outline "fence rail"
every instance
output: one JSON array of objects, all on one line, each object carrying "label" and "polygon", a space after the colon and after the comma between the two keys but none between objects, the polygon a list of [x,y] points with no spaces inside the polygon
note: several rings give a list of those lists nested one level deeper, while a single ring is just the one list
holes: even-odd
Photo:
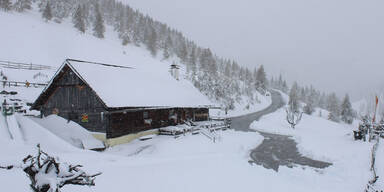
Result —
[{"label": "fence rail", "polygon": [[10,81],[6,81],[2,80],[0,82],[3,86],[4,87],[8,86],[9,87],[33,87],[35,88],[44,87],[48,85],[44,83],[40,83],[26,82],[28,81],[24,82]]},{"label": "fence rail", "polygon": [[52,66],[38,64],[34,64],[30,63],[31,64],[25,63],[16,62],[8,61],[1,61],[0,59],[0,67],[15,69],[19,69],[34,70],[51,70],[55,69],[51,67]]}]

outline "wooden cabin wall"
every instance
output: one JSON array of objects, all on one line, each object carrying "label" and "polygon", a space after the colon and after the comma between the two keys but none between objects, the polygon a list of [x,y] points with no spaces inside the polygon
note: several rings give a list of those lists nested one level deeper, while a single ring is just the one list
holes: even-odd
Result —
[{"label": "wooden cabin wall", "polygon": [[[106,117],[104,112],[106,112],[101,102],[91,89],[68,67],[63,70],[67,70],[66,71],[59,80],[52,85],[55,89],[53,93],[42,107],[42,113],[46,116],[57,113],[60,116],[66,119],[69,119],[79,124],[88,130],[94,132],[101,132],[105,133],[107,126],[108,122],[108,118]],[[86,116],[84,115],[88,115],[88,122],[81,118]]]},{"label": "wooden cabin wall", "polygon": [[[173,108],[171,109],[161,109],[143,110],[132,112],[118,112],[120,113],[112,112],[109,116],[110,128],[107,128],[107,138],[114,138],[143,131],[164,127],[184,123],[184,121],[188,119],[198,121],[204,121],[209,119],[208,112],[209,112],[207,108]],[[176,121],[170,117],[177,114],[177,119]]]},{"label": "wooden cabin wall", "polygon": [[205,121],[209,119],[209,109],[207,108],[195,108],[194,111],[194,121]]}]

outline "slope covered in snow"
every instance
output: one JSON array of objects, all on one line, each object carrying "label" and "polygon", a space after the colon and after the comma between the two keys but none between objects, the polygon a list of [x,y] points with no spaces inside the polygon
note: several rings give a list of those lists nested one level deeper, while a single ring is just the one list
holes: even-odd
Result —
[{"label": "slope covered in snow", "polygon": [[[52,70],[37,71],[2,68],[3,73],[8,76],[10,80],[37,82],[42,80],[33,78],[39,71],[47,77],[42,79],[46,82],[50,79],[65,59],[70,58],[107,63],[132,67],[139,69],[146,69],[145,75],[151,76],[161,74],[171,76],[168,72],[170,65],[174,62],[179,63],[179,59],[174,57],[164,61],[159,53],[157,57],[153,57],[144,47],[137,47],[130,44],[126,46],[122,45],[117,35],[112,29],[107,26],[104,40],[93,37],[90,31],[83,34],[76,31],[69,19],[63,20],[60,24],[53,22],[44,22],[41,18],[40,12],[32,11],[23,13],[11,12],[10,13],[0,12],[0,24],[3,28],[0,32],[0,42],[4,45],[0,47],[0,60],[33,63],[53,66]],[[255,97],[253,101],[247,101],[247,97],[236,99],[235,104],[235,111],[229,111],[229,116],[240,115],[253,112],[264,108],[270,104],[270,98],[259,93],[255,93]],[[17,97],[33,102],[41,92],[42,88],[35,88],[25,89],[21,87],[9,87],[8,90],[15,90],[21,93]],[[180,70],[181,77],[180,83],[188,87],[192,86],[191,82],[185,79],[186,68],[183,64]],[[100,80],[108,78],[108,74],[100,74]],[[213,115],[225,115],[223,111],[219,112],[215,111]],[[221,105],[219,102],[215,105]]]}]

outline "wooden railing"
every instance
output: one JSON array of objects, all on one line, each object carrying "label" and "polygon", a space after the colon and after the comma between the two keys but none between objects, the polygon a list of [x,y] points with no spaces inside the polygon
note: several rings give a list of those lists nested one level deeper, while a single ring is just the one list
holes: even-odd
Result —
[{"label": "wooden railing", "polygon": [[47,85],[46,83],[40,83],[26,82],[28,81],[24,82],[10,81],[1,80],[0,83],[3,87],[7,87],[5,86],[12,87],[25,87],[30,88],[28,87],[36,88],[48,86]]},{"label": "wooden railing", "polygon": [[50,66],[45,65],[35,64],[29,63],[31,64],[25,63],[16,62],[8,61],[0,61],[0,67],[10,68],[14,69],[18,69],[35,70],[52,70],[54,69]]}]

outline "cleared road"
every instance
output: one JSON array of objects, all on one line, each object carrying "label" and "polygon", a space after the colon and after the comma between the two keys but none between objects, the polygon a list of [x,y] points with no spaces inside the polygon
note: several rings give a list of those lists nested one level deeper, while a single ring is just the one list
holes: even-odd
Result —
[{"label": "cleared road", "polygon": [[[296,165],[301,165],[308,166],[316,168],[324,168],[333,164],[325,162],[310,159],[301,155],[298,151],[297,147],[297,143],[289,136],[274,134],[267,133],[258,131],[264,138],[263,142],[256,148],[250,153],[250,157],[252,158],[253,162],[266,168],[272,169],[278,172],[279,166],[283,166],[292,167]],[[271,91],[272,102],[269,107],[261,111],[247,115],[234,118],[232,118],[232,128],[239,131],[252,132],[256,131],[249,128],[251,123],[256,120],[258,121],[262,116],[274,112],[285,105],[285,104],[280,93],[275,91]]]}]

